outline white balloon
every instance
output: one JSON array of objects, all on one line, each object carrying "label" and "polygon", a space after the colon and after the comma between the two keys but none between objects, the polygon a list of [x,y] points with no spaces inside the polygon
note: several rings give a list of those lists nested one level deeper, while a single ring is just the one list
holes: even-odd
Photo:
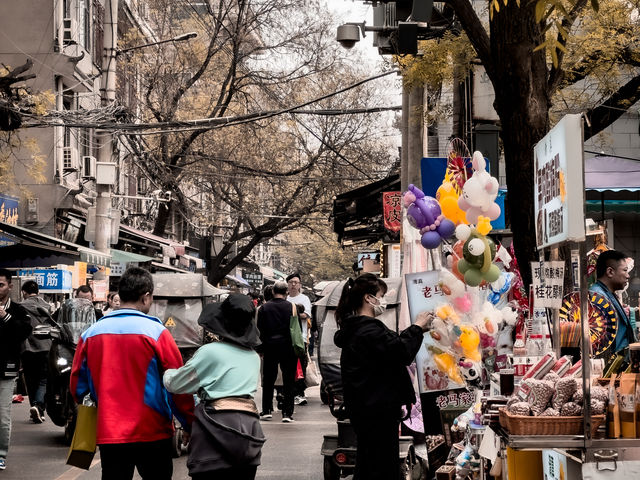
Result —
[{"label": "white balloon", "polygon": [[481,239],[475,238],[470,241],[468,245],[468,249],[471,254],[475,256],[478,256],[484,253],[485,248],[485,244]]},{"label": "white balloon", "polygon": [[465,241],[469,238],[471,231],[470,226],[465,224],[461,224],[456,227],[455,232],[456,238],[459,240]]}]

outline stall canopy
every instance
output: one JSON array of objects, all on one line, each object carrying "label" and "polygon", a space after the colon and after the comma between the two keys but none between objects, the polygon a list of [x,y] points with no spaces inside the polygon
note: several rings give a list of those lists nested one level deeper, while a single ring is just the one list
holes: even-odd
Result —
[{"label": "stall canopy", "polygon": [[150,262],[156,259],[152,257],[138,254],[131,252],[122,251],[122,250],[111,249],[112,262],[119,263],[141,263]]},{"label": "stall canopy", "polygon": [[400,190],[400,175],[391,175],[391,176],[337,196],[334,201],[332,214],[334,227],[334,232],[338,234],[338,240],[342,245],[358,243],[372,244],[381,240],[391,241],[396,239],[390,238],[391,233],[384,228],[382,194],[383,192]]},{"label": "stall canopy", "polygon": [[77,261],[82,261],[92,265],[109,266],[111,261],[111,255],[107,254],[60,239],[35,231],[14,225],[0,222],[0,235],[7,246],[0,247],[0,267],[19,268],[48,267],[59,264],[72,265]]},{"label": "stall canopy", "polygon": [[595,214],[596,219],[604,219],[607,214],[618,213],[640,213],[640,162],[630,159],[607,156],[596,156],[585,160],[586,210],[588,214]]},{"label": "stall canopy", "polygon": [[236,284],[248,287],[252,286],[245,279],[241,277],[228,274],[224,277],[231,281],[235,282]]}]

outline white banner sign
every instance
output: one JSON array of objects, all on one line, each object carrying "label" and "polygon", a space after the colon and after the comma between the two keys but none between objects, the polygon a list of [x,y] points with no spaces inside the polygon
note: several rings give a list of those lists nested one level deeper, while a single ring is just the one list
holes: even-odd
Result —
[{"label": "white banner sign", "polygon": [[534,148],[534,193],[535,223],[537,247],[542,248],[568,241],[584,241],[585,237],[583,143],[582,123],[581,114],[564,115],[564,117]]},{"label": "white banner sign", "polygon": [[564,261],[550,261],[546,262],[531,262],[532,274],[532,284],[534,307],[536,308],[543,307],[559,309],[562,305],[563,295],[564,265]]}]

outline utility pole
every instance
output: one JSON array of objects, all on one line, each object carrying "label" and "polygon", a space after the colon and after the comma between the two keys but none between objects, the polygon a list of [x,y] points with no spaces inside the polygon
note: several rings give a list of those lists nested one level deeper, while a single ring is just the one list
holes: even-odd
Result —
[{"label": "utility pole", "polygon": [[[99,148],[97,165],[96,186],[97,193],[96,210],[96,220],[95,249],[108,254],[110,250],[111,222],[111,188],[114,181],[115,164],[113,160],[113,136],[111,132],[105,131],[98,131],[97,136]],[[118,11],[118,0],[107,0],[105,7],[104,24],[104,52],[102,62],[102,72],[100,89],[101,93],[101,106],[105,107],[115,102],[116,80],[116,58]]]}]

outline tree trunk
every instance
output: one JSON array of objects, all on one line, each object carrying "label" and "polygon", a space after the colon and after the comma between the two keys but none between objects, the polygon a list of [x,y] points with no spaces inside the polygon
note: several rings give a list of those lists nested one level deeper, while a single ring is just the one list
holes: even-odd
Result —
[{"label": "tree trunk", "polygon": [[544,50],[533,52],[534,48],[542,42],[543,36],[539,25],[535,21],[535,2],[518,6],[515,1],[494,14],[490,24],[491,30],[492,80],[496,94],[495,106],[502,123],[501,136],[503,140],[508,190],[506,201],[514,240],[514,246],[524,283],[528,286],[531,281],[530,261],[537,259],[534,216],[533,165],[534,156],[533,147],[548,132],[550,104],[547,87],[547,69]]}]

